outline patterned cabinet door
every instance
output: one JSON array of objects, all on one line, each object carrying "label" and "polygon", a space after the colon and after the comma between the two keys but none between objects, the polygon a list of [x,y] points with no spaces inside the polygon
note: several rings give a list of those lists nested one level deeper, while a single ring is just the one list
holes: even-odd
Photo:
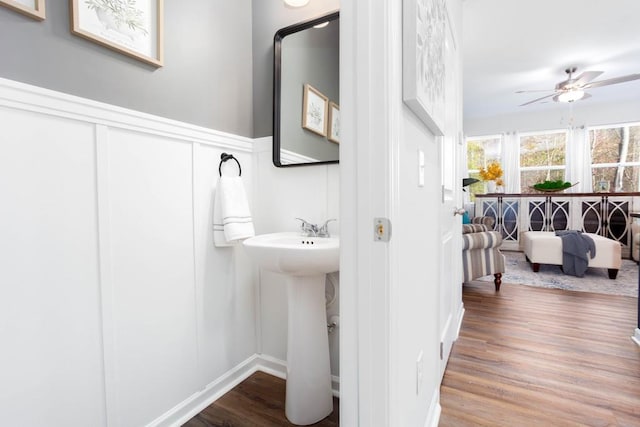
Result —
[{"label": "patterned cabinet door", "polygon": [[602,235],[611,239],[619,241],[624,246],[630,246],[630,217],[629,215],[632,198],[628,197],[616,197],[604,196],[605,214],[603,224],[603,231]]},{"label": "patterned cabinet door", "polygon": [[581,223],[581,230],[585,232],[602,235],[602,227],[604,215],[604,206],[602,197],[586,197],[580,199],[582,220]]},{"label": "patterned cabinet door", "polygon": [[498,203],[498,197],[494,198],[480,198],[478,204],[476,208],[477,215],[490,217],[494,218],[494,230],[497,230],[498,225],[500,216],[499,204]]},{"label": "patterned cabinet door", "polygon": [[548,231],[566,230],[570,228],[569,226],[571,222],[571,203],[570,199],[553,198],[549,197],[547,205],[547,211],[549,216],[548,225]]},{"label": "patterned cabinet door", "polygon": [[517,244],[519,240],[518,236],[519,232],[519,216],[520,198],[501,198],[500,208],[501,210],[501,214],[500,229],[504,242],[513,242]]},{"label": "patterned cabinet door", "polygon": [[546,231],[547,219],[547,202],[546,198],[527,198],[526,201],[528,209],[528,224],[527,231]]},{"label": "patterned cabinet door", "polygon": [[480,212],[480,215],[494,218],[495,221],[494,230],[500,232],[503,238],[502,249],[518,250],[519,242],[519,235],[520,209],[520,198],[505,198],[499,196],[494,198],[480,198],[476,205],[476,212]]},{"label": "patterned cabinet door", "polygon": [[568,197],[564,199],[549,196],[542,198],[527,198],[528,210],[528,231],[548,231],[565,230],[570,228],[571,218],[571,201]]},{"label": "patterned cabinet door", "polygon": [[630,253],[631,236],[630,227],[630,213],[633,199],[631,197],[601,196],[602,197],[584,198],[581,200],[582,222],[582,230],[589,233],[598,234],[617,241],[622,244],[622,257],[628,257]]}]

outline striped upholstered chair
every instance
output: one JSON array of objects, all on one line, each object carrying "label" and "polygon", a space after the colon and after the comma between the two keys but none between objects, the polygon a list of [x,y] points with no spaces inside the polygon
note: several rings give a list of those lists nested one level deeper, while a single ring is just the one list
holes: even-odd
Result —
[{"label": "striped upholstered chair", "polygon": [[505,270],[505,258],[498,248],[502,242],[502,237],[499,232],[491,231],[495,220],[490,217],[477,217],[472,219],[472,224],[463,224],[463,247],[462,251],[463,265],[463,281],[468,282],[475,279],[489,275],[494,275],[494,282],[496,291],[500,290],[502,275]]}]

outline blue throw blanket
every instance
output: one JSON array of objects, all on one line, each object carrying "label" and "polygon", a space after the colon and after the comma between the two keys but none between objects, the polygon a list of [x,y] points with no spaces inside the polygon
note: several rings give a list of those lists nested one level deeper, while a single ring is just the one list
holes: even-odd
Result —
[{"label": "blue throw blanket", "polygon": [[595,257],[596,253],[595,243],[591,237],[576,230],[565,230],[561,231],[556,231],[556,235],[562,239],[563,263],[563,273],[573,275],[579,277],[583,277],[588,267],[589,258]]}]

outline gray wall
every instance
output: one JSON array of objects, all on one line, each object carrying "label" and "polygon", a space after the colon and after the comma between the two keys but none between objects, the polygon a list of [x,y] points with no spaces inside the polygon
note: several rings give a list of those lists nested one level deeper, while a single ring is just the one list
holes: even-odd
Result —
[{"label": "gray wall", "polygon": [[317,17],[339,9],[339,0],[310,1],[307,6],[300,8],[289,8],[285,6],[282,0],[254,0],[252,5],[253,15],[253,99],[254,125],[254,137],[263,137],[272,135],[273,55],[273,41],[275,33],[280,29],[296,23]]},{"label": "gray wall", "polygon": [[[165,0],[164,39],[164,66],[158,69],[71,34],[69,20],[69,1],[48,0],[45,21],[39,22],[0,6],[0,77],[27,83],[42,87],[247,137],[253,136],[252,97],[252,35],[251,0],[191,0],[187,2],[176,0]],[[260,0],[255,3],[269,3],[271,8],[282,1]]]}]

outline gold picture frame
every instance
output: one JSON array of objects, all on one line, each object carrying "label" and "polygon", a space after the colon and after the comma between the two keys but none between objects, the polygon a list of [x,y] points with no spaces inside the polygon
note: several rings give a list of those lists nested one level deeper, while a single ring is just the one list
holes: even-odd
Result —
[{"label": "gold picture frame", "polygon": [[340,112],[339,105],[331,101],[329,104],[328,125],[327,136],[328,140],[335,143],[340,143]]},{"label": "gold picture frame", "polygon": [[45,0],[0,0],[0,5],[8,8],[24,15],[40,21],[45,20]]},{"label": "gold picture frame", "polygon": [[70,0],[71,28],[72,33],[103,46],[139,60],[156,67],[161,67],[163,63],[163,0],[136,0],[124,3],[120,0]]},{"label": "gold picture frame", "polygon": [[315,88],[308,84],[304,84],[303,93],[302,127],[321,136],[326,136],[328,105],[328,98]]}]

